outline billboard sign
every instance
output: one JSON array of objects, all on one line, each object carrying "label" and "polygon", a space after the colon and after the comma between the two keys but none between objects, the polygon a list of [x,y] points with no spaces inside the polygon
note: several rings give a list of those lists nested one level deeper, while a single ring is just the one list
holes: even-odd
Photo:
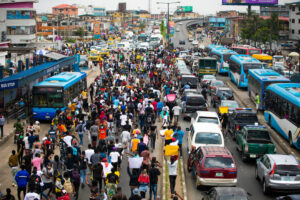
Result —
[{"label": "billboard sign", "polygon": [[193,12],[193,6],[178,6],[176,11],[179,12]]},{"label": "billboard sign", "polygon": [[278,4],[278,0],[222,0],[222,5],[273,5]]}]

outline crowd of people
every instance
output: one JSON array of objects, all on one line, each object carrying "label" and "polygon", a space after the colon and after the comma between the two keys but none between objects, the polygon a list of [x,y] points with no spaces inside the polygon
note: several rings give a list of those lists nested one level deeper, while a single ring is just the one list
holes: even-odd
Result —
[{"label": "crowd of people", "polygon": [[[14,125],[19,134],[16,141],[17,149],[13,150],[7,164],[11,167],[12,186],[17,188],[17,198],[28,200],[50,199],[67,200],[71,198],[78,199],[83,188],[88,187],[90,191],[89,196],[83,198],[106,200],[105,199],[121,200],[125,199],[136,200],[148,198],[153,199],[160,199],[157,193],[159,177],[162,165],[153,154],[156,147],[157,138],[161,136],[165,138],[165,145],[173,145],[178,146],[182,156],[181,148],[184,133],[178,123],[180,109],[179,102],[169,102],[164,96],[178,91],[177,81],[172,79],[174,72],[174,61],[178,55],[178,51],[169,51],[159,48],[152,53],[137,53],[132,51],[130,55],[122,54],[114,55],[95,65],[100,68],[100,73],[89,87],[81,91],[76,100],[72,101],[65,110],[58,110],[45,137],[40,136],[42,131],[39,122],[32,121],[28,127],[24,128],[19,120]],[[172,197],[177,198],[175,190],[178,155],[166,156],[169,169],[170,188]],[[122,167],[127,167],[127,173],[130,179],[128,185],[131,191],[131,195],[127,196],[119,185],[121,176],[128,176],[120,173]],[[3,199],[10,200],[14,198],[9,187]],[[159,134],[159,129],[164,129],[163,134]],[[124,160],[128,160],[128,164],[122,164]],[[158,63],[160,67],[156,67]]]}]

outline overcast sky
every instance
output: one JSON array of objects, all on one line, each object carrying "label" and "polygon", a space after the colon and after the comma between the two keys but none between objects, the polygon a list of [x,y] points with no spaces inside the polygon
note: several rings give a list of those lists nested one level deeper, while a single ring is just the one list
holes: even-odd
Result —
[{"label": "overcast sky", "polygon": [[[38,13],[45,12],[50,13],[52,7],[63,3],[70,4],[77,4],[86,6],[87,5],[92,5],[101,7],[105,7],[108,10],[116,10],[119,2],[127,2],[127,9],[138,10],[142,9],[147,10],[149,9],[148,4],[148,0],[39,0],[39,3],[34,4],[36,9]],[[229,10],[246,11],[246,6],[222,6],[222,0],[180,0],[178,1],[182,2],[178,5],[189,6],[193,6],[193,11],[205,15],[210,14],[214,14],[218,11],[223,10]],[[167,5],[157,5],[156,3],[157,1],[164,2],[173,2],[179,0],[157,0],[151,0],[151,13],[159,13],[167,10]],[[294,2],[298,0],[279,0],[279,4],[285,4],[283,3]],[[172,5],[170,5],[170,10],[171,12],[175,11],[177,5]],[[252,9],[258,9],[257,6]]]}]

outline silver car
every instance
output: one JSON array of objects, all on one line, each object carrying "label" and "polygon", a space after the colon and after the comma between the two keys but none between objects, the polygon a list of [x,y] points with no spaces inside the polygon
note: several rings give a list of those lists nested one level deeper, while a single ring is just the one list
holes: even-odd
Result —
[{"label": "silver car", "polygon": [[291,192],[300,191],[300,170],[299,163],[293,155],[273,154],[265,154],[264,156],[256,161],[255,177],[262,182],[262,189],[265,194],[269,193],[270,191],[287,193]]}]

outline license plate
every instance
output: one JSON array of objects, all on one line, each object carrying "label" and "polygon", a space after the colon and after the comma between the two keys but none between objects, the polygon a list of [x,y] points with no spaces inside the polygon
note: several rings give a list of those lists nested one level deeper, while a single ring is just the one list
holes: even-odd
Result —
[{"label": "license plate", "polygon": [[223,173],[216,173],[215,176],[218,177],[222,177],[223,175]]},{"label": "license plate", "polygon": [[250,154],[250,158],[256,158],[256,155],[254,154]]},{"label": "license plate", "polygon": [[283,180],[286,181],[291,181],[291,177],[283,177]]}]

